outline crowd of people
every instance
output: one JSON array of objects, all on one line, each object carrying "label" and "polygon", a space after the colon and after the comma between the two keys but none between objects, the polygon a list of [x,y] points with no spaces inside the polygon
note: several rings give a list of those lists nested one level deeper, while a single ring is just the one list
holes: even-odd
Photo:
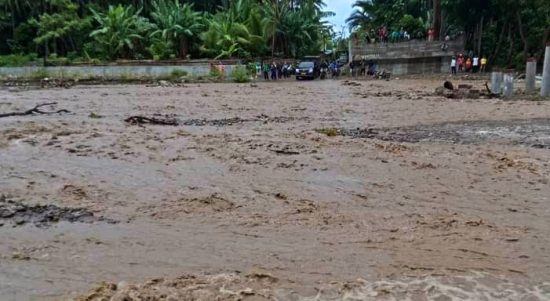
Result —
[{"label": "crowd of people", "polygon": [[[417,31],[415,36],[413,36],[405,29],[402,26],[400,30],[395,29],[392,31],[388,30],[386,26],[382,26],[376,30],[371,30],[366,32],[365,39],[367,43],[371,43],[382,42],[380,43],[397,42],[409,41],[412,39],[416,39],[421,40],[426,39],[431,42],[435,40],[435,31],[431,28],[426,31],[428,32]],[[444,40],[449,41],[453,38],[449,35],[445,35]]]},{"label": "crowd of people", "polygon": [[481,72],[485,72],[488,62],[486,56],[482,56],[480,60],[478,55],[471,51],[467,54],[460,53],[457,55],[452,57],[451,62],[451,73],[456,74],[459,72],[469,72],[474,73]]},{"label": "crowd of people", "polygon": [[[267,62],[259,62],[255,63],[255,78],[262,78],[267,81],[269,80],[273,81],[290,78],[292,76],[296,74],[297,65],[293,64],[294,63],[272,61],[271,63]],[[315,65],[316,70],[319,74],[325,69],[326,74],[334,77],[339,76],[342,68],[344,64],[334,61],[331,62],[323,61],[318,65]]]},{"label": "crowd of people", "polygon": [[277,80],[281,79],[288,78],[294,73],[295,68],[293,64],[285,62],[281,64],[274,61],[272,63],[268,63],[260,62],[256,63],[256,77],[263,75],[264,80]]}]

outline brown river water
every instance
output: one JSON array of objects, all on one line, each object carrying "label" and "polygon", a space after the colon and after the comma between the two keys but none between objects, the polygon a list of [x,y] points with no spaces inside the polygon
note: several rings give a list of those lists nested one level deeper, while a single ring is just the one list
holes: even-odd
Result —
[{"label": "brown river water", "polygon": [[[0,113],[28,109],[42,102],[58,102],[56,109],[68,109],[70,113],[0,118],[0,300],[138,300],[354,300],[550,300],[550,148],[550,102],[484,99],[455,100],[432,95],[442,79],[397,79],[389,81],[358,81],[356,86],[337,80],[243,84],[188,84],[176,87],[151,87],[143,85],[78,86],[68,89],[0,90]],[[128,125],[123,119],[133,115],[175,119],[181,125]],[[481,88],[485,82],[467,81]]]}]

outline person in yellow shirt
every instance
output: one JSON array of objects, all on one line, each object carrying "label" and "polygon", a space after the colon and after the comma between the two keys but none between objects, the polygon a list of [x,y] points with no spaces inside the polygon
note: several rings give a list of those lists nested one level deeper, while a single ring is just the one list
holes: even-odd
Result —
[{"label": "person in yellow shirt", "polygon": [[487,60],[486,56],[483,56],[481,60],[481,72],[485,72],[486,70]]}]

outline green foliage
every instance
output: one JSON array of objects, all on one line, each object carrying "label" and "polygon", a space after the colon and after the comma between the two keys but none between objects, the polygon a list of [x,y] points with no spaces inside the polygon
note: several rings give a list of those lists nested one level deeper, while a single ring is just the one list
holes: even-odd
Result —
[{"label": "green foliage", "polygon": [[222,74],[220,70],[216,68],[211,68],[209,72],[209,75],[210,77],[221,78],[223,74]]},{"label": "green foliage", "polygon": [[407,31],[413,36],[417,36],[419,31],[423,31],[425,30],[423,21],[421,17],[416,18],[411,15],[407,14],[405,14],[401,19],[399,23],[399,27],[402,28]]},{"label": "green foliage", "polygon": [[132,6],[126,6],[119,5],[117,6],[109,6],[108,11],[104,13],[98,12],[92,9],[94,19],[99,25],[99,29],[92,31],[90,35],[94,40],[99,51],[104,57],[109,59],[126,58],[136,58],[136,53],[139,53],[139,48],[152,27],[148,20],[140,15],[141,10],[135,11]]},{"label": "green foliage", "polygon": [[52,64],[62,63],[62,57],[70,57],[69,62],[78,57],[84,57],[86,61],[152,58],[157,60],[166,59],[196,57],[227,58],[242,58],[264,56],[271,53],[283,56],[299,56],[318,52],[331,36],[324,33],[330,28],[320,19],[331,14],[323,11],[324,0],[119,0],[115,1],[95,0],[0,0],[0,41],[0,54],[38,52],[40,57],[54,54]]},{"label": "green foliage", "polygon": [[188,75],[188,72],[182,69],[173,69],[170,74],[171,78],[173,79],[177,79]]},{"label": "green foliage", "polygon": [[246,25],[232,20],[229,14],[225,13],[220,13],[208,22],[208,30],[202,34],[203,44],[201,49],[204,53],[215,56],[215,59],[224,58],[230,58],[236,56],[245,57],[250,54],[245,50],[252,44],[252,39],[256,39],[249,31]]},{"label": "green foliage", "polygon": [[[414,38],[424,38],[428,29],[436,25],[444,24],[438,28],[441,32],[440,39],[449,34],[451,38],[461,36],[465,39],[467,50],[481,56],[485,55],[489,59],[489,64],[524,69],[527,57],[533,56],[541,60],[546,43],[550,40],[550,7],[547,0],[486,0],[482,1],[468,0],[407,0],[359,0],[354,3],[355,10],[347,20],[351,28],[357,32],[356,37],[366,32],[373,34],[379,27],[384,26],[390,31],[399,30],[402,26]],[[436,13],[433,8],[437,2],[441,5],[443,14]]]},{"label": "green foliage", "polygon": [[251,63],[247,64],[246,68],[248,73],[253,75],[254,74],[256,73],[256,63]]},{"label": "green foliage", "polygon": [[147,50],[152,56],[154,60],[171,59],[175,58],[176,56],[175,46],[173,45],[172,41],[163,39],[159,39],[153,38],[151,41],[150,45]]},{"label": "green foliage", "polygon": [[39,68],[31,73],[29,76],[30,79],[42,79],[50,77],[51,74],[50,74],[46,68]]},{"label": "green foliage", "polygon": [[36,27],[37,35],[33,40],[38,46],[47,45],[51,42],[53,50],[57,50],[58,42],[65,47],[64,52],[72,51],[76,51],[74,44],[72,46],[68,41],[75,40],[71,37],[84,35],[85,31],[90,29],[91,20],[89,17],[85,18],[79,18],[77,11],[77,5],[68,0],[46,0],[50,8],[50,12],[41,14],[38,18],[32,18],[28,21],[29,25]]},{"label": "green foliage", "polygon": [[14,54],[2,56],[0,56],[0,67],[17,67],[24,66],[36,61],[38,56],[34,53],[33,53],[25,55],[26,54]]},{"label": "green foliage", "polygon": [[239,65],[234,68],[231,73],[231,77],[234,82],[239,83],[243,83],[250,82],[251,78],[249,73],[246,67],[242,66]]},{"label": "green foliage", "polygon": [[182,4],[177,0],[156,0],[152,2],[153,10],[151,14],[154,30],[151,34],[151,38],[158,44],[159,42],[169,47],[164,47],[163,56],[170,54],[168,50],[178,54],[180,58],[185,58],[188,54],[190,45],[193,49],[199,39],[199,35],[205,26],[202,14],[193,10],[193,4]]}]

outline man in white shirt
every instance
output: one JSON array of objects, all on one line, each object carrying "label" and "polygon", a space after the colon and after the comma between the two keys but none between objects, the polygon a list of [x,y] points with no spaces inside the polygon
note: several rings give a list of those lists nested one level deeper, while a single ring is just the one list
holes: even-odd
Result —
[{"label": "man in white shirt", "polygon": [[477,73],[479,69],[479,57],[476,55],[474,55],[473,60],[473,73]]},{"label": "man in white shirt", "polygon": [[453,56],[451,60],[451,73],[454,75],[456,75],[457,71],[457,62],[456,57]]}]

